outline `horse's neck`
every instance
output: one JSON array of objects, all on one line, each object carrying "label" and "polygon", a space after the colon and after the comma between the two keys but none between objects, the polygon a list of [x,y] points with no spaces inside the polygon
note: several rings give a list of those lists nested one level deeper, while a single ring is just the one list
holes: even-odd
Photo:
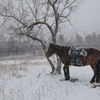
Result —
[{"label": "horse's neck", "polygon": [[55,47],[55,52],[60,58],[63,54],[65,50],[67,53],[69,49],[67,48],[69,47],[64,48],[66,47],[59,47],[61,46],[57,47],[59,46]]}]

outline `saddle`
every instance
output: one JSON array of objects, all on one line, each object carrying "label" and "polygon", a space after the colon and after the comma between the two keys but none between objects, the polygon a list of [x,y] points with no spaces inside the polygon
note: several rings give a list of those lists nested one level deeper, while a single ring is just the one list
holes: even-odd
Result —
[{"label": "saddle", "polygon": [[85,56],[87,56],[87,52],[82,48],[78,48],[73,46],[71,46],[69,52],[69,54],[71,58],[71,64],[80,65],[80,55]]}]

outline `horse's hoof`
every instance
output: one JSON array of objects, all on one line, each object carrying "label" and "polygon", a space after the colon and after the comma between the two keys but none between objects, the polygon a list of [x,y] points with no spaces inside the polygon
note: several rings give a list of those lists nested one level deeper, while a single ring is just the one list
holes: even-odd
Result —
[{"label": "horse's hoof", "polygon": [[65,79],[65,81],[68,81],[70,79]]},{"label": "horse's hoof", "polygon": [[69,78],[65,78],[65,81],[67,81],[71,79],[68,77]]},{"label": "horse's hoof", "polygon": [[94,83],[94,80],[91,80],[90,83]]}]

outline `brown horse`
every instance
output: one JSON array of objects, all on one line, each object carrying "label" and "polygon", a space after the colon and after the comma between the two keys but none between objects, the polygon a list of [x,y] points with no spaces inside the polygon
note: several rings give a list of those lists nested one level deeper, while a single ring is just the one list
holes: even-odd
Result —
[{"label": "brown horse", "polygon": [[[100,72],[100,71],[97,71],[100,70],[100,66],[99,69],[96,67],[99,66],[98,62],[100,62],[99,59],[100,61],[100,51],[97,50],[93,48],[84,48],[84,49],[87,53],[87,55],[86,56],[80,55],[80,61],[81,63],[77,65],[78,64],[73,64],[75,66],[79,66],[79,67],[83,66],[90,65],[93,70],[94,74],[90,82],[91,83],[95,82],[95,78],[96,78],[96,82],[100,81],[97,79],[100,79],[100,76],[99,78],[100,75],[98,75],[97,76],[97,72]],[[69,53],[70,47],[66,46],[67,47],[61,46],[59,46],[54,44],[50,44],[48,50],[46,54],[47,57],[49,57],[53,54],[55,53],[56,54],[60,57],[61,60],[64,65],[63,70],[64,70],[65,80],[69,80],[70,79],[69,70],[69,65],[72,65],[71,62],[71,57]]]}]

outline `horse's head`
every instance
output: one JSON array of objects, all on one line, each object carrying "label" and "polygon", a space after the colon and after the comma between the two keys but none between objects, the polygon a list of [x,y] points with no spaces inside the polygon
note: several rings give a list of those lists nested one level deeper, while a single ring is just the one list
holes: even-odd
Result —
[{"label": "horse's head", "polygon": [[50,43],[48,50],[46,54],[47,57],[50,57],[53,53],[54,55],[54,50],[53,49],[55,45]]}]

